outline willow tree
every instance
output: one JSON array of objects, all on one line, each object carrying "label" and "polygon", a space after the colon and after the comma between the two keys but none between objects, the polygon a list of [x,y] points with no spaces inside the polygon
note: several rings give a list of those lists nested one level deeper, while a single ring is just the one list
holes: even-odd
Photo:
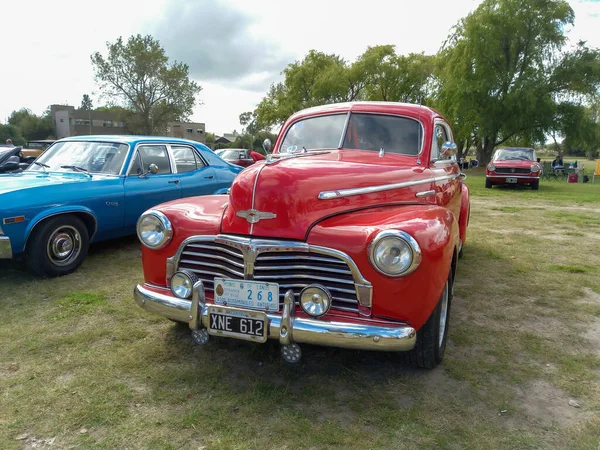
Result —
[{"label": "willow tree", "polygon": [[455,122],[462,135],[475,135],[478,143],[478,158],[484,163],[488,162],[495,147],[519,137],[528,142],[544,140],[544,134],[553,128],[559,104],[565,102],[577,102],[597,88],[600,72],[591,64],[582,64],[581,56],[597,58],[598,52],[587,48],[584,43],[579,43],[575,50],[564,51],[567,43],[565,31],[574,21],[574,13],[566,0],[484,0],[477,9],[458,23],[439,54],[441,64],[440,77],[439,107]]}]

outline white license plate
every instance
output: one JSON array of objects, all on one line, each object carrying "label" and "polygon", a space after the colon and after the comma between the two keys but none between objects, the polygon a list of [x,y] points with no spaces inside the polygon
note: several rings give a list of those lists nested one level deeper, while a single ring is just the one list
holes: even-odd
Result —
[{"label": "white license plate", "polygon": [[227,306],[234,306],[272,312],[279,312],[279,285],[276,283],[271,283],[243,280],[236,280],[220,278],[214,278],[214,303],[218,305]]},{"label": "white license plate", "polygon": [[510,178],[506,178],[506,182],[509,183],[517,183],[517,178],[511,177]]},{"label": "white license plate", "polygon": [[215,306],[208,306],[209,325],[208,330],[209,334],[214,335],[254,341],[264,343],[267,339],[267,326],[268,320],[265,313],[256,311],[244,311],[234,308],[230,308]]}]

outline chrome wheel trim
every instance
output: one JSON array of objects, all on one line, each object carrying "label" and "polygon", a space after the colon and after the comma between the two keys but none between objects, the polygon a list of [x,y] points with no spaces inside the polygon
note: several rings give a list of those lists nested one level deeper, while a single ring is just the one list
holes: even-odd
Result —
[{"label": "chrome wheel trim", "polygon": [[441,349],[443,342],[446,328],[447,324],[448,312],[449,297],[448,292],[449,289],[448,282],[446,282],[443,293],[442,294],[440,315],[439,324],[439,338],[438,345]]},{"label": "chrome wheel trim", "polygon": [[47,242],[47,256],[51,263],[56,266],[63,267],[72,263],[80,254],[82,245],[80,232],[75,227],[67,225],[63,225],[55,229],[50,236]]}]

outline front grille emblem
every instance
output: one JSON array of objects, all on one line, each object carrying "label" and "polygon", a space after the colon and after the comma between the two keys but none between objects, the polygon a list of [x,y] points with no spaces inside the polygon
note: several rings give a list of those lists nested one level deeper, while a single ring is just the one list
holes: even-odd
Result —
[{"label": "front grille emblem", "polygon": [[258,222],[263,219],[271,219],[276,218],[276,214],[269,212],[262,212],[255,209],[251,209],[249,210],[245,210],[236,212],[236,216],[246,219],[248,223],[253,224]]},{"label": "front grille emblem", "polygon": [[511,173],[515,173],[515,168],[511,168]]}]

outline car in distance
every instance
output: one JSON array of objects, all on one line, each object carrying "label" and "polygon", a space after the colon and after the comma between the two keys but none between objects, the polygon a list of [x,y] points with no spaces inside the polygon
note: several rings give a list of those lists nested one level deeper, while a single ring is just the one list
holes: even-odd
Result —
[{"label": "car in distance", "polygon": [[77,269],[84,259],[91,243],[135,233],[137,220],[144,211],[160,203],[184,197],[225,193],[242,168],[227,163],[217,157],[203,144],[183,139],[135,136],[87,136],[65,138],[54,143],[23,172],[0,175],[0,258],[25,257],[29,269],[38,276],[54,276],[67,274]]},{"label": "car in distance", "polygon": [[255,161],[250,155],[247,149],[230,148],[228,149],[224,149],[219,155],[221,158],[230,163],[244,167],[247,167],[255,163]]},{"label": "car in distance", "polygon": [[531,148],[509,147],[497,149],[494,153],[491,161],[486,168],[486,180],[485,187],[490,189],[493,185],[506,184],[522,184],[529,185],[534,190],[538,190],[540,177],[542,168],[537,159],[535,150]]},{"label": "car in distance", "polygon": [[[302,343],[368,350],[401,352],[407,362],[431,369],[441,362],[444,355],[458,259],[465,243],[470,210],[469,190],[453,156],[457,149],[447,120],[435,110],[419,105],[382,102],[356,102],[328,105],[300,111],[286,120],[273,148],[273,154],[242,171],[234,181],[228,196],[210,196],[166,202],[143,213],[138,222],[138,236],[142,244],[144,283],[134,287],[135,303],[151,312],[189,325],[195,344],[205,344],[212,335],[262,343],[271,338],[280,341],[282,358],[291,363],[300,360]],[[263,144],[267,153],[271,151],[270,140]]]}]

